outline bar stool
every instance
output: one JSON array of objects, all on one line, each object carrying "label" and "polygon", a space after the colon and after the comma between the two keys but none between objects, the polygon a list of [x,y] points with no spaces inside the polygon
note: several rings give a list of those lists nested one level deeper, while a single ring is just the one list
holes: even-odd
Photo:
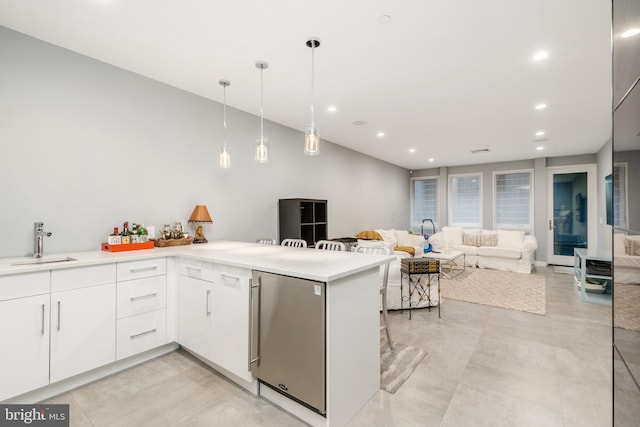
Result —
[{"label": "bar stool", "polygon": [[315,249],[323,250],[344,251],[345,251],[345,244],[341,242],[335,241],[323,240],[321,240],[315,243]]},{"label": "bar stool", "polygon": [[307,247],[307,243],[305,240],[301,239],[285,239],[281,241],[281,246],[294,247],[301,248],[305,248]]},{"label": "bar stool", "polygon": [[[393,342],[391,336],[388,320],[387,305],[387,286],[390,260],[383,265],[383,278],[379,293],[380,293],[382,300],[383,324],[379,330],[385,330],[391,351],[394,350]],[[388,247],[378,246],[356,246],[355,251],[357,253],[363,253],[383,255],[391,255],[391,251]]]}]

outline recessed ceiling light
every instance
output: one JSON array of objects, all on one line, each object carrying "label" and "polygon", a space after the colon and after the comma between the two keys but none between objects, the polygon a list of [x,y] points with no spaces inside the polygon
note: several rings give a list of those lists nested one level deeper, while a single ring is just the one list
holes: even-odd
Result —
[{"label": "recessed ceiling light", "polygon": [[409,153],[414,153],[417,151],[413,148],[410,148],[409,151]]},{"label": "recessed ceiling light", "polygon": [[384,137],[385,135],[385,133],[381,131],[380,131],[376,133],[377,137]]},{"label": "recessed ceiling light", "polygon": [[541,103],[539,105],[538,103],[535,107],[536,110],[542,110],[547,108],[547,104]]},{"label": "recessed ceiling light", "polygon": [[428,162],[433,162],[436,160],[434,158],[430,158],[429,157]]},{"label": "recessed ceiling light", "polygon": [[640,34],[640,29],[636,28],[631,28],[621,34],[621,37],[624,38],[632,37],[637,35]]},{"label": "recessed ceiling light", "polygon": [[337,108],[334,106],[329,106],[327,109],[328,112],[332,113],[337,111]]},{"label": "recessed ceiling light", "polygon": [[386,14],[384,15],[380,15],[378,18],[378,20],[379,24],[384,25],[388,24],[391,22],[391,18],[390,15],[386,15]]},{"label": "recessed ceiling light", "polygon": [[537,145],[536,150],[540,151],[544,150],[544,147],[542,146],[538,146]]},{"label": "recessed ceiling light", "polygon": [[533,56],[533,60],[536,61],[540,61],[546,59],[549,55],[550,54],[546,51],[539,51]]},{"label": "recessed ceiling light", "polygon": [[545,135],[545,132],[543,131],[537,131],[535,134],[535,136],[541,136]]},{"label": "recessed ceiling light", "polygon": [[358,121],[354,121],[351,123],[355,126],[363,126],[367,124],[367,122],[362,120],[356,120]]}]

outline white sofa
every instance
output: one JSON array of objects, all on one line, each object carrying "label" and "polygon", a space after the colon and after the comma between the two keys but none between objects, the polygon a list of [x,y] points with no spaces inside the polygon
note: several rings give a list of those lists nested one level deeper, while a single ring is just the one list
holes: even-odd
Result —
[{"label": "white sofa", "polygon": [[530,273],[533,260],[533,255],[537,247],[537,239],[531,235],[526,235],[521,231],[466,229],[459,227],[445,227],[441,231],[434,234],[428,240],[434,251],[444,251],[448,250],[461,251],[465,254],[465,261],[467,266],[523,273]]},{"label": "white sofa", "polygon": [[615,284],[640,284],[640,235],[628,235],[620,233],[614,233],[613,238],[614,260],[614,280]]},{"label": "white sofa", "polygon": [[[377,229],[376,231],[383,240],[370,240],[358,239],[358,245],[369,246],[384,246],[389,248],[395,254],[396,259],[390,263],[387,287],[387,301],[389,310],[408,309],[409,305],[408,300],[408,281],[405,279],[402,290],[402,295],[400,287],[401,276],[400,269],[401,259],[411,257],[410,253],[403,251],[393,249],[401,246],[414,248],[417,257],[424,251],[424,238],[419,235],[413,235],[404,230],[383,230]],[[431,287],[431,304],[427,298],[420,301],[420,295],[416,292],[412,297],[412,307],[418,308],[438,305],[438,283],[433,283]],[[383,271],[381,266],[381,279]],[[405,302],[402,303],[402,296]]]}]

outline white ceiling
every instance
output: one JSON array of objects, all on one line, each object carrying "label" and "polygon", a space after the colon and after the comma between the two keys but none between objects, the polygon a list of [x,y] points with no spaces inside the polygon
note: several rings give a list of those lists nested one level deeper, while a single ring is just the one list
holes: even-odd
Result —
[{"label": "white ceiling", "polygon": [[[264,73],[264,118],[302,131],[310,123],[311,51],[304,43],[310,35],[320,37],[321,45],[315,52],[315,116],[322,138],[409,169],[590,153],[595,153],[611,136],[611,6],[609,0],[545,0],[525,1],[503,0],[237,0],[233,1],[197,0],[1,0],[0,25],[220,102],[223,90],[217,83],[221,77],[232,81],[227,91],[227,105],[259,115],[260,78],[255,60],[270,62]],[[547,50],[550,57],[537,63],[531,57],[540,50]],[[549,108],[536,112],[534,105],[544,102]],[[490,153],[470,154],[470,150],[488,148]],[[534,141],[538,130],[546,131],[542,141]],[[390,23],[380,24],[380,15],[389,15]],[[326,112],[329,104],[338,107],[335,113]],[[359,120],[369,123],[363,127],[351,124]],[[271,140],[271,150],[277,150],[277,141]],[[378,139],[378,130],[386,134]]]}]

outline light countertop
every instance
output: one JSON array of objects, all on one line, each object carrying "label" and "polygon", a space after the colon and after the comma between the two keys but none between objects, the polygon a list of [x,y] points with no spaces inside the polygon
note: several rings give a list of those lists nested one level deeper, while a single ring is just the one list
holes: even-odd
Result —
[{"label": "light countertop", "polygon": [[0,276],[38,271],[70,268],[108,263],[140,260],[161,257],[175,256],[220,263],[233,266],[325,282],[329,282],[361,272],[383,264],[394,257],[390,256],[319,250],[308,248],[296,248],[231,241],[213,241],[207,244],[198,244],[111,253],[102,250],[82,252],[45,255],[44,261],[52,258],[71,257],[75,261],[18,265],[11,265],[34,259],[28,257],[0,259]]}]

